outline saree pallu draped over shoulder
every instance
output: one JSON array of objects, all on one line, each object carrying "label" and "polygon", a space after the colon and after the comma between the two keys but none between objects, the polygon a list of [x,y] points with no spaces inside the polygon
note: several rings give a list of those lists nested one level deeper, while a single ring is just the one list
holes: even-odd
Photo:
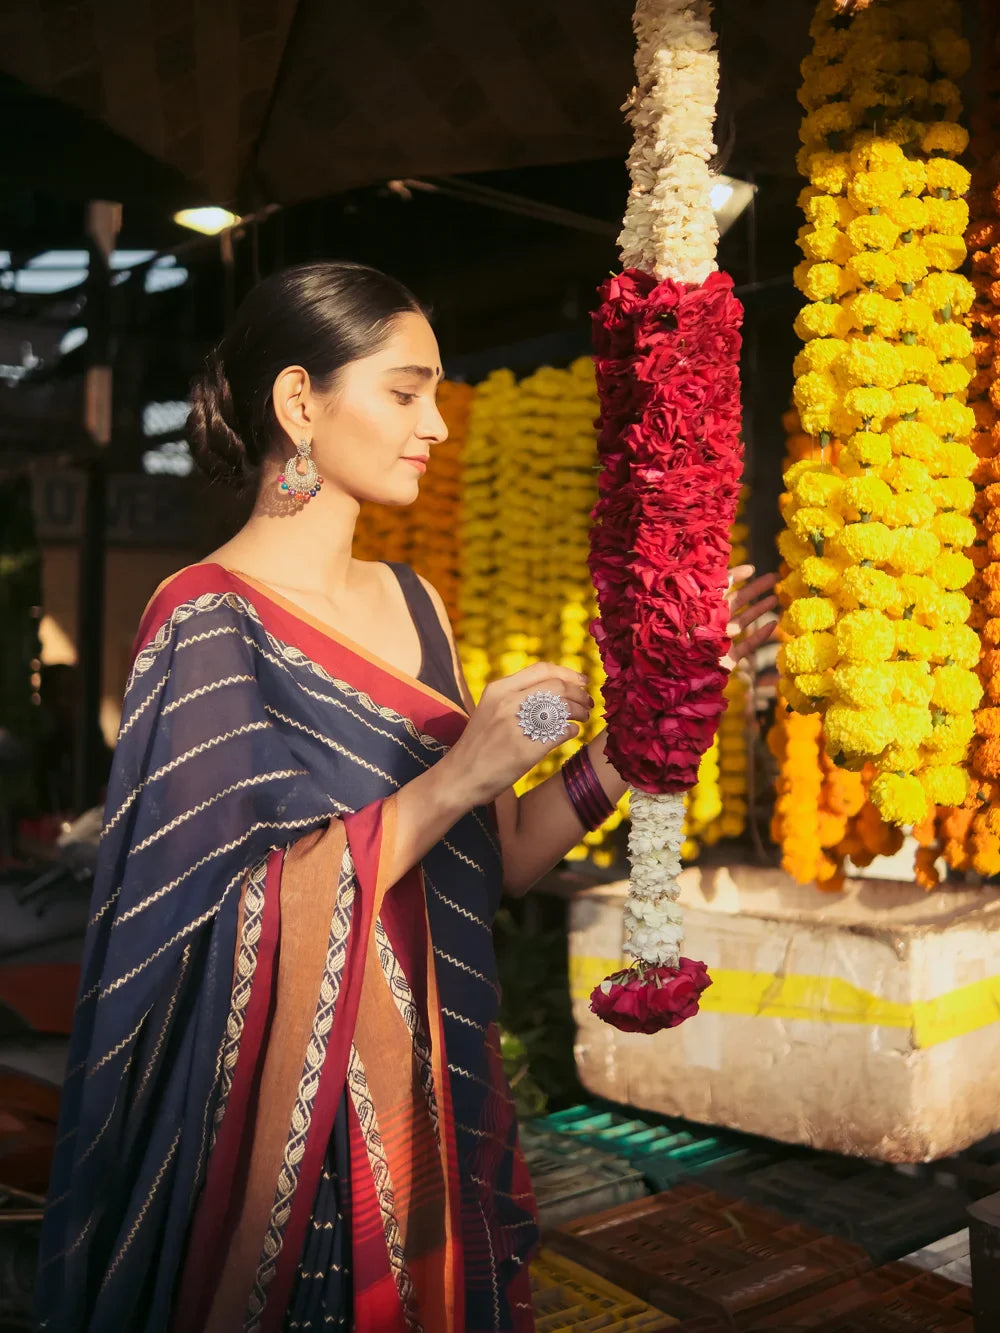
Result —
[{"label": "saree pallu draped over shoulder", "polygon": [[40,1328],[49,1333],[275,1333],[284,1329],[346,1329],[435,1333],[533,1328],[525,1265],[538,1236],[534,1206],[500,1058],[491,923],[500,896],[501,864],[492,810],[474,809],[397,884],[387,883],[395,829],[395,791],[441,758],[467,722],[457,704],[322,627],[274,594],[216,565],[186,570],[158,592],[141,626],[112,776],[42,1244],[38,1290]]}]

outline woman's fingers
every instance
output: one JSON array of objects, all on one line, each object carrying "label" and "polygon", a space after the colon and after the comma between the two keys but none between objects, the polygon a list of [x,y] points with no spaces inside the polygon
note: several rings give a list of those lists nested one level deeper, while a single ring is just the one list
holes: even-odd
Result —
[{"label": "woman's fingers", "polygon": [[550,687],[552,692],[565,699],[572,709],[575,708],[585,712],[588,717],[594,706],[594,701],[587,691],[581,687],[568,686],[554,681]]},{"label": "woman's fingers", "polygon": [[580,673],[554,663],[541,661],[533,664],[505,678],[499,683],[518,691],[550,687],[556,681],[562,686],[587,687],[587,678]]},{"label": "woman's fingers", "polygon": [[731,610],[736,611],[768,593],[774,588],[778,577],[772,573],[758,577],[729,593],[729,599]]},{"label": "woman's fingers", "polygon": [[591,711],[595,703],[586,686],[579,683],[580,677],[574,673],[570,673],[572,678],[568,681],[562,678],[545,678],[538,682],[517,691],[516,704],[518,708],[525,698],[532,694],[543,692],[549,692],[569,702]]},{"label": "woman's fingers", "polygon": [[732,644],[730,655],[733,660],[737,661],[750,656],[773,637],[776,631],[776,622],[770,622],[742,636]]},{"label": "woman's fingers", "polygon": [[727,626],[727,632],[732,637],[742,632],[763,616],[774,610],[778,604],[777,596],[771,595],[756,602],[742,610]]},{"label": "woman's fingers", "polygon": [[[561,679],[549,677],[518,691],[513,700],[515,716],[517,716],[525,700],[538,693],[550,693],[566,703],[570,718],[580,723],[586,723],[591,716],[594,706],[594,700],[586,689],[578,683],[568,683]],[[577,682],[580,678],[574,673],[570,673]]]}]

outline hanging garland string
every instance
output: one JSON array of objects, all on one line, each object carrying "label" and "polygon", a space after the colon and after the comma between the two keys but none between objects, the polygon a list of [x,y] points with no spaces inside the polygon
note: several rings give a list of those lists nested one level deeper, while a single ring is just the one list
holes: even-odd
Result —
[{"label": "hanging garland string", "polygon": [[592,992],[591,1007],[598,1016],[626,1030],[654,1031],[690,1018],[709,979],[704,965],[682,957],[683,924],[677,901],[686,790],[693,785],[724,708],[728,558],[741,472],[739,358],[741,311],[729,278],[716,272],[717,229],[710,199],[718,62],[708,0],[638,0],[634,13],[636,86],[626,107],[634,138],[628,162],[631,185],[620,244],[623,272],[604,284],[593,325],[600,406],[599,498],[594,511],[590,564],[602,617],[595,627],[607,675],[608,757],[631,787],[630,878],[624,918],[631,967],[608,978]]}]

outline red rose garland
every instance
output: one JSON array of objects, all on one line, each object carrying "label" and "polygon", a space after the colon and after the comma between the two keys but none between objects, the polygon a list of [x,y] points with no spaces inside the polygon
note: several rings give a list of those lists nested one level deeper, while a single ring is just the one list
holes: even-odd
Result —
[{"label": "red rose garland", "polygon": [[608,723],[608,757],[632,787],[652,793],[684,791],[695,783],[700,759],[711,744],[722,712],[727,673],[719,664],[727,652],[729,534],[737,506],[742,468],[739,364],[741,309],[728,275],[714,272],[699,286],[656,279],[635,269],[604,283],[601,306],[593,318],[600,415],[599,427],[599,499],[593,511],[590,566],[602,619],[594,626],[608,678],[604,693]]},{"label": "red rose garland", "polygon": [[623,913],[624,951],[634,962],[594,988],[590,1006],[599,1017],[626,1030],[656,1031],[692,1017],[709,979],[704,965],[683,958],[683,914],[677,903],[685,816],[683,789],[692,786],[724,706],[721,659],[726,651],[728,538],[737,502],[740,471],[738,354],[741,311],[729,280],[715,273],[718,230],[711,202],[718,64],[709,0],[634,0],[636,84],[625,106],[634,135],[628,163],[631,184],[620,241],[623,274],[605,284],[594,325],[600,409],[600,496],[594,511],[590,565],[602,620],[594,629],[608,678],[605,688],[609,759],[631,785],[629,847],[630,875]]},{"label": "red rose garland", "polygon": [[[725,670],[719,664],[729,648],[727,592],[730,532],[738,501],[742,467],[739,359],[742,310],[728,275],[713,273],[700,285],[656,279],[635,269],[604,283],[601,306],[593,318],[599,399],[599,498],[593,512],[590,565],[602,619],[594,626],[608,678],[605,688],[609,759],[629,785],[651,794],[681,791],[695,784],[700,758],[712,743],[724,705]],[[698,997],[711,982],[704,964],[680,957],[677,968],[638,965],[609,978],[591,993],[592,1011],[622,1030],[649,1032],[673,1026],[698,1012]]]}]

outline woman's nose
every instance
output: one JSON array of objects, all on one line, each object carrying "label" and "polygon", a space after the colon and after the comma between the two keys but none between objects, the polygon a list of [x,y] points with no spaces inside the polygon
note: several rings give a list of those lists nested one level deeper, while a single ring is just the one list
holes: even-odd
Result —
[{"label": "woman's nose", "polygon": [[421,422],[418,431],[419,436],[435,444],[440,444],[447,440],[449,433],[448,426],[436,405],[432,404],[426,416]]}]

